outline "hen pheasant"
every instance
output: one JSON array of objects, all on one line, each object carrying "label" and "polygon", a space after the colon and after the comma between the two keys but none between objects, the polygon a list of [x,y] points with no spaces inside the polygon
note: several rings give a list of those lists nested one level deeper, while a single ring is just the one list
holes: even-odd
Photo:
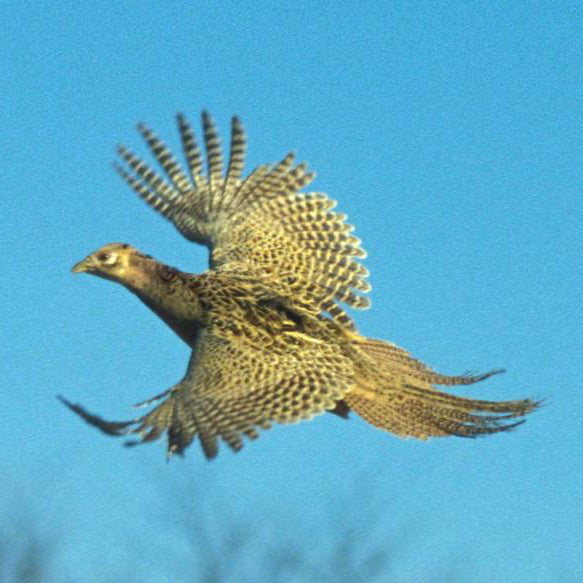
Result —
[{"label": "hen pheasant", "polygon": [[125,164],[115,168],[134,191],[171,222],[189,240],[206,245],[210,251],[210,269],[201,275],[187,274],[159,262],[124,243],[107,244],[75,265],[72,271],[89,273],[124,285],[161,318],[193,350],[184,379],[169,390],[140,404],[144,407],[164,398],[151,412],[127,422],[109,422],[62,398],[63,402],[86,421],[109,435],[138,434],[129,444],[149,442],[167,433],[168,455],[181,454],[197,436],[208,459],[217,455],[219,437],[236,451],[243,446],[242,436],[257,438],[257,428],[269,428],[272,423],[293,423],[327,411],[346,417],[351,409],[375,426],[403,437],[459,436],[472,437],[506,431],[524,422],[521,418],[539,405],[531,399],[497,402],[463,398],[439,391],[432,385],[468,385],[502,371],[498,370],[475,376],[450,376],[437,373],[394,344],[361,336],[341,304],[360,309],[368,307],[366,269],[358,260],[366,256],[344,215],[331,210],[336,202],[321,193],[299,193],[314,177],[303,164],[295,166],[292,153],[276,165],[257,167],[246,179],[241,178],[247,141],[240,121],[233,117],[230,159],[224,174],[222,151],[215,125],[207,113],[202,116],[208,171],[203,174],[203,160],[190,124],[179,114],[178,125],[188,169],[184,170],[157,136],[143,124],[137,127],[166,175],[162,177],[129,150],[119,146],[118,153]]}]

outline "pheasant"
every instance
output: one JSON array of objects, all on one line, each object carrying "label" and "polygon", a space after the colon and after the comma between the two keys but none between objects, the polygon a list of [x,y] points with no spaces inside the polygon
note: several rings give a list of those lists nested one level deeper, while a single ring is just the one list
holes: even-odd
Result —
[{"label": "pheasant", "polygon": [[210,248],[210,270],[195,276],[166,265],[124,243],[107,244],[75,265],[74,273],[88,273],[122,284],[168,325],[192,350],[186,374],[177,385],[137,406],[148,406],[163,399],[152,411],[127,422],[106,421],[61,397],[62,401],[88,423],[113,436],[137,434],[127,445],[153,441],[167,433],[167,455],[181,454],[197,437],[207,458],[216,457],[220,438],[235,451],[242,449],[244,436],[255,440],[258,428],[267,429],[274,423],[293,423],[329,411],[345,418],[352,410],[374,426],[402,437],[425,439],[434,436],[476,437],[510,430],[525,421],[521,417],[535,410],[541,403],[530,399],[496,402],[457,397],[434,387],[474,384],[502,371],[497,369],[480,375],[449,376],[438,373],[394,344],[361,336],[342,304],[358,309],[369,308],[367,270],[360,262],[366,255],[343,214],[332,211],[336,203],[322,193],[299,193],[314,177],[303,164],[295,166],[292,153],[273,166],[260,166],[242,180],[246,140],[239,118],[232,119],[231,150],[228,166],[224,174],[222,151],[214,121],[203,112],[203,132],[208,164],[207,176],[203,172],[203,160],[192,129],[183,116],[177,118],[188,170],[184,170],[162,141],[148,128],[140,123],[139,130],[165,174],[165,179],[125,147],[117,148],[125,166],[116,164],[117,171],[136,193],[171,222],[185,238]]}]

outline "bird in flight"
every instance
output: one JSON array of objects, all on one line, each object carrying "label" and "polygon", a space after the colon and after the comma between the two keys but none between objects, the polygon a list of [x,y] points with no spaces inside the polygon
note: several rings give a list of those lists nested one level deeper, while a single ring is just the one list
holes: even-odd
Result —
[{"label": "bird in flight", "polygon": [[192,127],[181,114],[177,119],[186,165],[185,170],[155,133],[141,123],[137,128],[163,171],[159,173],[125,147],[118,147],[120,162],[114,166],[126,183],[147,203],[172,223],[186,239],[209,247],[209,270],[196,276],[164,264],[124,243],[111,243],[95,251],[73,267],[73,272],[91,274],[123,285],[157,315],[193,350],[184,378],[170,389],[137,405],[147,407],[161,400],[150,412],[129,421],[107,421],[60,397],[73,412],[108,435],[134,435],[127,445],[153,441],[167,433],[167,455],[182,454],[196,437],[208,459],[217,456],[220,439],[236,451],[242,448],[244,437],[256,439],[260,428],[300,421],[328,411],[345,418],[352,410],[374,426],[402,437],[474,437],[507,431],[524,422],[522,418],[540,404],[529,399],[496,402],[453,396],[434,387],[474,384],[502,371],[497,369],[480,375],[441,375],[396,345],[360,335],[345,308],[368,309],[368,271],[361,262],[366,256],[345,215],[333,210],[336,203],[325,194],[300,192],[315,176],[289,154],[278,164],[260,166],[243,178],[246,138],[240,119],[232,118],[230,155],[226,169],[215,123],[205,111],[202,120],[207,170]]}]

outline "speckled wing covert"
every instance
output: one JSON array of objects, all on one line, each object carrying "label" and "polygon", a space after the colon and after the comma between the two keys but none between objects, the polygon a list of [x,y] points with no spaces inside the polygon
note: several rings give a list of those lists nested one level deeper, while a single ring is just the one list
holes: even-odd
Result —
[{"label": "speckled wing covert", "polygon": [[203,160],[191,126],[182,115],[178,115],[178,125],[188,169],[187,173],[160,139],[142,123],[138,129],[165,174],[165,179],[125,147],[120,146],[117,151],[127,167],[115,164],[117,170],[133,190],[151,206],[172,222],[187,239],[205,245],[210,249],[210,268],[235,265],[273,276],[274,280],[285,281],[299,301],[312,303],[315,309],[327,312],[339,323],[348,328],[354,328],[351,321],[339,303],[362,309],[369,307],[369,299],[358,294],[369,290],[367,269],[355,259],[366,257],[359,239],[351,234],[353,227],[345,222],[345,215],[331,211],[336,202],[321,193],[299,193],[315,176],[302,164],[294,166],[294,155],[290,153],[278,164],[271,166],[258,166],[247,178],[242,179],[247,137],[238,118],[232,117],[231,151],[227,171],[223,173],[223,154],[215,125],[209,114],[203,111],[202,120],[208,167],[207,176],[203,172]]},{"label": "speckled wing covert", "polygon": [[168,442],[168,455],[181,454],[197,436],[208,459],[216,457],[219,437],[237,452],[243,445],[242,434],[254,440],[258,435],[256,428],[269,428],[272,422],[293,423],[334,408],[336,403],[353,383],[353,366],[337,345],[289,335],[289,341],[279,346],[265,346],[242,336],[235,341],[227,335],[204,329],[192,354],[186,375],[182,381],[166,392],[137,406],[146,406],[166,396],[166,400],[148,414],[128,422],[105,421],[61,397],[62,401],[86,421],[110,435],[138,434],[141,440],[127,442],[131,445],[157,440],[166,430]]}]

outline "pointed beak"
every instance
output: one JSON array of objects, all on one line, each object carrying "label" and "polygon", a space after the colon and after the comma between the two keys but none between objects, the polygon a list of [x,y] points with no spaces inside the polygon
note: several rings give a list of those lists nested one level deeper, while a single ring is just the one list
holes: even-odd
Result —
[{"label": "pointed beak", "polygon": [[72,269],[72,273],[78,273],[91,272],[93,265],[92,258],[91,254],[85,258],[74,265]]}]

